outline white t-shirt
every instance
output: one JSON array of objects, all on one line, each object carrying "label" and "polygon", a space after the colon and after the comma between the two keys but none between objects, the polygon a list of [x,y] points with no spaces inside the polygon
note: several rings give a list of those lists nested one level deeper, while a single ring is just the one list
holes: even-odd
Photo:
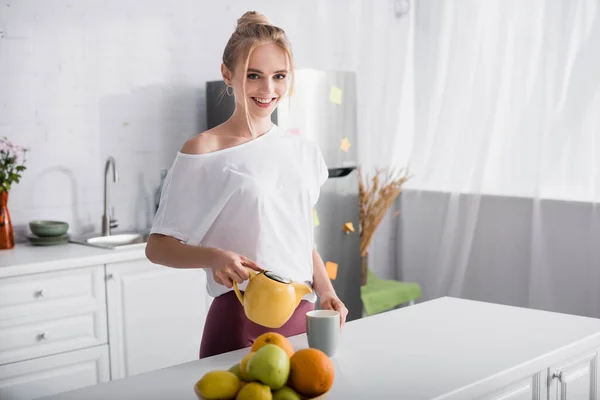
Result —
[{"label": "white t-shirt", "polygon": [[[150,232],[172,236],[186,244],[220,248],[243,255],[256,262],[260,267],[297,282],[312,284],[313,276],[312,250],[314,245],[313,228],[313,208],[319,198],[320,188],[329,175],[320,150],[316,145],[301,136],[284,132],[274,125],[267,133],[240,145],[204,154],[190,154],[178,153],[165,179],[159,207]],[[207,276],[207,289],[210,296],[218,296],[231,290],[215,282],[210,269],[205,269]],[[314,293],[304,297],[313,303],[316,298]],[[238,286],[242,290],[246,287],[247,281]]]}]

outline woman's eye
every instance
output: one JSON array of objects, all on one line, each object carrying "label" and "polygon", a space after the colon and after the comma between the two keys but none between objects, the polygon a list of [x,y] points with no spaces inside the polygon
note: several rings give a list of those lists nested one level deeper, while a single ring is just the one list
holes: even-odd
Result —
[{"label": "woman's eye", "polygon": [[257,74],[250,74],[246,77],[249,79],[254,80],[259,78],[259,75]]},{"label": "woman's eye", "polygon": [[286,77],[286,75],[284,74],[277,74],[276,76],[275,74],[275,79],[282,80],[280,79],[285,79]]}]

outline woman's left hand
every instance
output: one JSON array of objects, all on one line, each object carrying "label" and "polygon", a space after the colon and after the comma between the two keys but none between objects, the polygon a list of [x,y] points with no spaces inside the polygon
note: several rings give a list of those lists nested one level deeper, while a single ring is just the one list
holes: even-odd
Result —
[{"label": "woman's left hand", "polygon": [[339,299],[335,293],[327,292],[320,296],[320,304],[322,309],[327,310],[332,310],[340,312],[340,329],[342,328],[345,322],[348,311],[343,302]]}]

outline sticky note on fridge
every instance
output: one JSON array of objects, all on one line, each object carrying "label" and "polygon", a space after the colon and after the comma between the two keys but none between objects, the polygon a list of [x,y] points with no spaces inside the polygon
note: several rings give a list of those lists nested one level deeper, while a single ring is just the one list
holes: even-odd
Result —
[{"label": "sticky note on fridge", "polygon": [[338,266],[338,264],[333,262],[327,261],[325,265],[328,276],[331,280],[335,280],[337,276]]},{"label": "sticky note on fridge", "polygon": [[347,233],[354,232],[355,230],[352,222],[347,222],[346,224],[345,222],[343,229],[345,233]]},{"label": "sticky note on fridge", "polygon": [[349,148],[351,145],[348,139],[349,138],[343,138],[341,141],[340,145],[340,149],[343,151],[347,152]]},{"label": "sticky note on fridge", "polygon": [[331,86],[329,100],[334,103],[337,104],[342,104],[342,90],[339,88],[335,86]]},{"label": "sticky note on fridge", "polygon": [[315,227],[319,226],[320,223],[316,209],[313,209],[313,227]]}]

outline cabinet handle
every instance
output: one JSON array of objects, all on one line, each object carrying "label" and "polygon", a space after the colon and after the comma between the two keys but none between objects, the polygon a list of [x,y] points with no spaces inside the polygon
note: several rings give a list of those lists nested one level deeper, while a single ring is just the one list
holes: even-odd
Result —
[{"label": "cabinet handle", "polygon": [[47,332],[43,332],[39,334],[38,333],[37,339],[38,341],[47,340],[48,338],[48,334]]},{"label": "cabinet handle", "polygon": [[558,379],[558,381],[562,383],[562,377],[563,371],[561,371],[557,373],[555,372],[553,373],[552,378],[553,379]]},{"label": "cabinet handle", "polygon": [[111,280],[115,278],[114,274],[112,273],[108,274],[107,273],[106,278],[107,280]]},{"label": "cabinet handle", "polygon": [[44,291],[43,289],[39,289],[34,292],[34,296],[38,298],[44,297]]}]

